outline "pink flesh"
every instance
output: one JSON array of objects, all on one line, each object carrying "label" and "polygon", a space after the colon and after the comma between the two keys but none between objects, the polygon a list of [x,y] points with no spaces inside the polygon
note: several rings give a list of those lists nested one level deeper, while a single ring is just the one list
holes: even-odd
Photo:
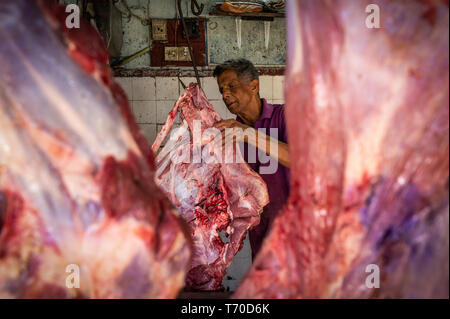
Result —
[{"label": "pink flesh", "polygon": [[[449,160],[449,59],[448,48],[449,14],[448,1],[379,1],[382,29],[367,29],[364,24],[368,15],[365,9],[372,1],[328,0],[288,1],[288,72],[286,76],[287,115],[292,181],[289,202],[276,220],[253,266],[234,296],[240,298],[448,298],[449,201],[448,192]],[[366,287],[367,267],[372,264],[379,266],[381,283],[377,290]]]},{"label": "pink flesh", "polygon": [[[193,237],[194,251],[187,279],[187,289],[202,290],[223,290],[222,281],[226,269],[231,263],[236,253],[241,249],[247,231],[259,223],[259,215],[268,201],[268,195],[266,186],[261,177],[251,170],[247,164],[228,164],[184,163],[176,164],[170,161],[170,151],[165,148],[172,148],[173,154],[186,146],[192,150],[192,134],[195,119],[200,121],[202,133],[222,119],[214,110],[199,87],[195,84],[191,84],[177,102],[174,109],[170,114],[165,126],[154,144],[152,149],[157,149],[170,130],[177,110],[181,111],[181,118],[186,122],[189,129],[187,135],[174,144],[168,143],[160,152],[162,159],[158,157],[158,174],[156,178],[157,183],[178,209],[179,213],[189,224],[191,236]],[[219,231],[226,231],[229,238],[229,242],[224,243],[219,235]],[[240,160],[242,156],[238,150],[236,154]],[[232,149],[226,149],[225,152],[236,152]],[[203,147],[211,147],[210,143]]]},{"label": "pink flesh", "polygon": [[[108,65],[108,53],[101,38],[88,22],[83,21],[80,29],[68,29],[64,28],[66,15],[64,6],[54,6],[46,1],[8,0],[6,8],[15,12],[9,16],[20,20],[13,24],[0,22],[0,38],[3,44],[0,50],[0,61],[6,61],[0,81],[0,122],[0,144],[12,150],[1,156],[7,156],[6,166],[0,168],[0,298],[175,298],[183,286],[191,254],[190,239],[184,223],[154,183],[154,160],[152,151],[134,120],[124,92],[114,80]],[[78,265],[80,270],[80,289],[72,289],[66,286],[67,270],[68,265]],[[6,37],[12,26],[17,37]],[[34,98],[28,100],[25,92],[33,92]],[[21,15],[30,23],[22,24]]]}]

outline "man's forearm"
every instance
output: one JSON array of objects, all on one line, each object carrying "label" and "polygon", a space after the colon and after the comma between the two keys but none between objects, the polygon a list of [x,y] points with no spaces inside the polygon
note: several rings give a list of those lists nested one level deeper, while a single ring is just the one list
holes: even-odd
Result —
[{"label": "man's forearm", "polygon": [[268,135],[261,132],[255,129],[256,138],[253,139],[252,144],[259,149],[278,161],[282,165],[290,169],[290,160],[288,144],[282,142],[274,138],[272,138]]}]

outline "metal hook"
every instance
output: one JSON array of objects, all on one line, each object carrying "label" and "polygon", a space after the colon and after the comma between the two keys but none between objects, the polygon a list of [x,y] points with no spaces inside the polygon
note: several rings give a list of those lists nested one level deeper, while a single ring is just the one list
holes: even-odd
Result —
[{"label": "metal hook", "polygon": [[201,15],[202,12],[204,8],[204,4],[199,5],[197,2],[197,0],[191,0],[191,10],[194,15],[197,16]]}]

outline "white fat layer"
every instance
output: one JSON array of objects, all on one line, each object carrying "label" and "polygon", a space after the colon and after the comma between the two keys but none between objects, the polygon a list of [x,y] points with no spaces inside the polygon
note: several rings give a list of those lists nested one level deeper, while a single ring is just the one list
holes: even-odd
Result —
[{"label": "white fat layer", "polygon": [[252,207],[249,201],[247,200],[240,200],[239,203],[238,207],[241,208],[245,208],[251,210],[252,208]]}]

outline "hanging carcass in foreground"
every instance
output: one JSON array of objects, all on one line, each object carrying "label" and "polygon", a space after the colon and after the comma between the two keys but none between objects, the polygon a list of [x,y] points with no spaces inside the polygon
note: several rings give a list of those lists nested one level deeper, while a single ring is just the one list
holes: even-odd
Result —
[{"label": "hanging carcass in foreground", "polygon": [[[217,136],[212,126],[221,119],[196,83],[192,83],[177,102],[152,147],[156,153],[171,130],[178,111],[182,120],[182,126],[174,132],[156,157],[156,182],[170,199],[189,226],[194,245],[193,257],[187,277],[187,288],[197,290],[223,290],[222,281],[226,269],[231,263],[237,252],[241,249],[248,230],[257,225],[263,208],[268,202],[268,193],[266,185],[260,176],[251,170],[241,157],[240,149],[229,143],[222,149],[213,141]],[[224,232],[224,236],[220,237],[220,232]]]},{"label": "hanging carcass in foreground", "polygon": [[154,165],[152,151],[134,121],[124,92],[113,80],[108,65],[108,53],[99,35],[88,23],[83,21],[79,29],[65,29],[65,10],[63,6],[50,6],[47,1],[21,0],[2,0],[0,7],[0,167],[0,298],[56,298],[76,297],[107,298],[174,298],[184,285],[191,250],[182,221],[154,182]]},{"label": "hanging carcass in foreground", "polygon": [[377,22],[366,11],[378,14],[371,1],[335,0],[288,1],[288,71],[286,81],[288,131],[290,144],[292,186],[289,202],[276,220],[253,266],[234,296],[238,298],[407,298],[449,297],[449,292],[449,50],[449,1],[421,1],[379,0],[380,28],[367,28]]}]

